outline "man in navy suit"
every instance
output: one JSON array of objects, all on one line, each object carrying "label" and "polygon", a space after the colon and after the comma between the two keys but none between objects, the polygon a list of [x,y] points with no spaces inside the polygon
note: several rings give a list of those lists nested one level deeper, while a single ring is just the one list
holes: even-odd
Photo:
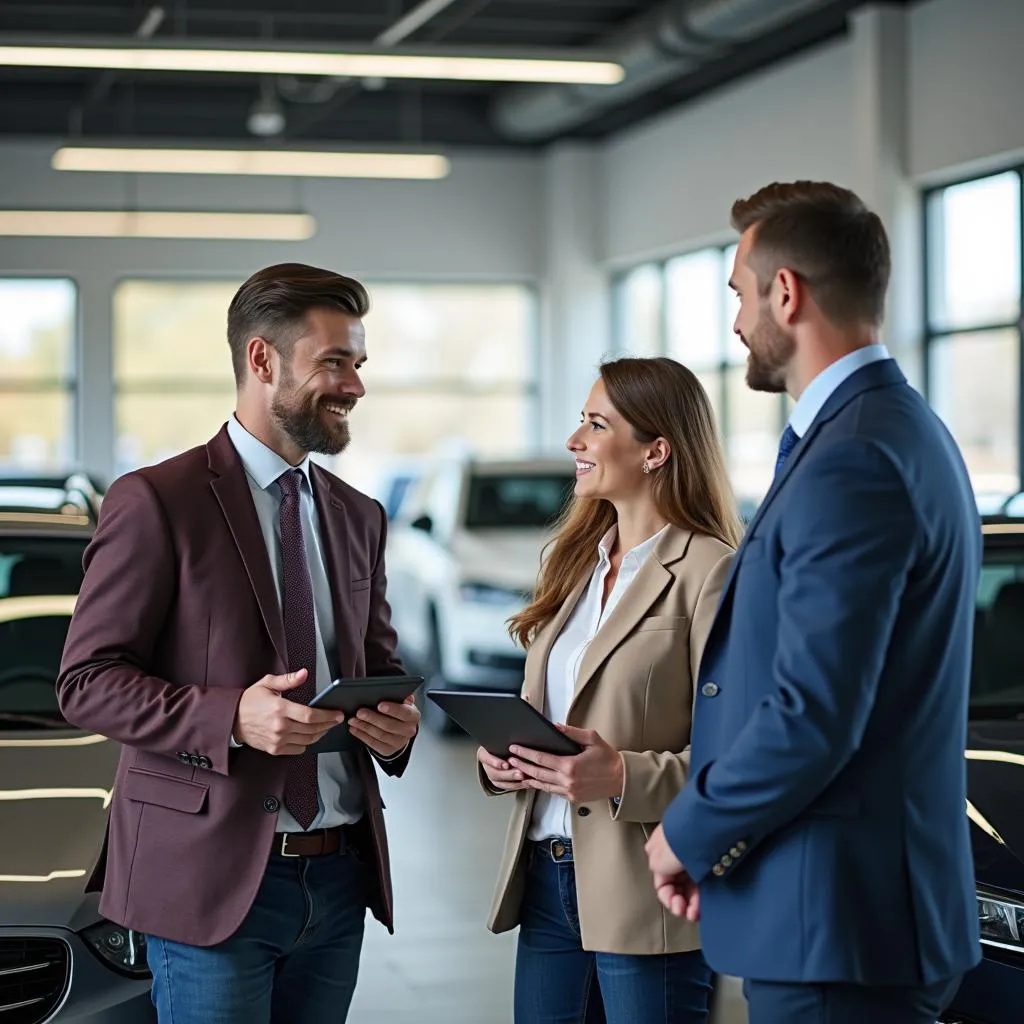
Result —
[{"label": "man in navy suit", "polygon": [[700,919],[705,955],[716,971],[744,977],[751,1024],[932,1024],[980,953],[978,919],[966,813],[965,742],[975,591],[980,571],[981,531],[968,476],[955,442],[877,340],[891,264],[883,223],[854,194],[829,183],[771,184],[732,208],[733,226],[742,233],[730,284],[741,300],[734,328],[749,350],[747,382],[755,390],[787,393],[796,401],[780,447],[774,483],[750,524],[725,588],[699,673],[690,778],[647,847],[661,901],[673,912]]}]

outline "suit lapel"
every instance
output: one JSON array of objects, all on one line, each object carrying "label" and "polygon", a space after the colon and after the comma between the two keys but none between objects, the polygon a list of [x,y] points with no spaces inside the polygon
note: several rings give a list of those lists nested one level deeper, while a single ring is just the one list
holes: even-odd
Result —
[{"label": "suit lapel", "polygon": [[571,709],[600,667],[633,630],[673,581],[674,575],[665,567],[683,556],[692,534],[670,526],[622,596],[614,610],[597,632],[584,654],[577,677]]},{"label": "suit lapel", "polygon": [[314,493],[331,594],[340,671],[345,675],[345,666],[355,666],[357,658],[350,642],[349,626],[356,621],[351,608],[351,561],[349,547],[348,513],[345,504],[334,489],[331,477],[315,464],[311,465],[311,475],[314,481]]},{"label": "suit lapel", "polygon": [[211,487],[224,515],[254,591],[264,624],[282,665],[287,666],[287,654],[280,603],[270,565],[265,542],[245,471],[225,427],[207,445],[209,467],[215,475]]}]

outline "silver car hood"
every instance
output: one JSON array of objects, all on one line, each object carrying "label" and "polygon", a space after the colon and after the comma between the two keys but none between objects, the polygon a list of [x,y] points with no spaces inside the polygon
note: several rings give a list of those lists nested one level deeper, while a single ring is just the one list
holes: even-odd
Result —
[{"label": "silver car hood", "polygon": [[110,796],[120,749],[119,745],[89,733],[69,729],[38,731],[0,730],[0,925],[55,926],[77,928],[96,920],[96,897],[84,895],[84,887],[103,842]]}]

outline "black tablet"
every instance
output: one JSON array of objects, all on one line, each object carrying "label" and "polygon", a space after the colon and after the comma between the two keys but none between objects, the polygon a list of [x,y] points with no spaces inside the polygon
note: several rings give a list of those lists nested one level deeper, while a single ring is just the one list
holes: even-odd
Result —
[{"label": "black tablet", "polygon": [[423,676],[381,676],[369,678],[353,678],[336,680],[309,700],[309,706],[353,714],[363,708],[375,708],[382,702],[403,703],[423,682]]},{"label": "black tablet", "polygon": [[560,731],[545,717],[516,693],[480,691],[431,689],[425,695],[441,708],[474,739],[493,755],[503,758],[510,757],[510,746],[517,745],[556,755],[569,756],[580,753],[583,748]]}]

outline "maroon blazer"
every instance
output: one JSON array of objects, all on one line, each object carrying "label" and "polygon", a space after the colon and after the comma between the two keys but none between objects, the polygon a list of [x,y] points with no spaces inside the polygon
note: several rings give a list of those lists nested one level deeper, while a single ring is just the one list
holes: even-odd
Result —
[{"label": "maroon blazer", "polygon": [[[87,888],[101,891],[100,913],[125,927],[192,945],[210,946],[232,935],[248,912],[264,873],[283,797],[287,760],[246,747],[229,748],[236,709],[244,689],[265,675],[286,673],[284,629],[266,548],[244,469],[225,428],[209,443],[165,462],[117,478],[105,498],[97,530],[85,554],[85,579],[69,629],[57,686],[61,709],[69,722],[123,744],[103,849]],[[402,674],[387,601],[384,562],[386,518],[380,505],[314,464],[315,495],[333,601],[338,662],[343,676]],[[355,830],[369,863],[375,863],[377,883],[367,900],[375,916],[393,932],[393,903],[388,851],[378,781],[372,758],[363,747],[358,756],[368,810]],[[408,764],[408,753],[381,766],[386,773],[400,775]]]}]

